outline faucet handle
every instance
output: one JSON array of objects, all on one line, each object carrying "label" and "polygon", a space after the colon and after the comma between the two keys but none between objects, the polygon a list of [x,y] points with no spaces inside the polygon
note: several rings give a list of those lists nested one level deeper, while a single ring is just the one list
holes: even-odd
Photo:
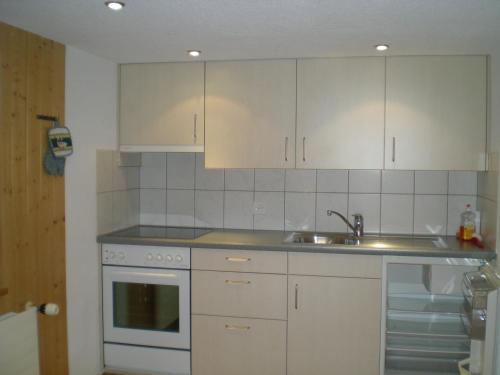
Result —
[{"label": "faucet handle", "polygon": [[363,220],[363,215],[359,213],[356,213],[352,215],[354,217],[354,221],[357,222],[361,222],[362,224]]}]

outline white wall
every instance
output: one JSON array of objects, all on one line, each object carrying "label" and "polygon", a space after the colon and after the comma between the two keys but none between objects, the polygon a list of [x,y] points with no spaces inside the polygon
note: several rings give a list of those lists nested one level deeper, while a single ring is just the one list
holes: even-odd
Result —
[{"label": "white wall", "polygon": [[66,54],[66,124],[72,132],[75,152],[66,163],[66,253],[68,322],[69,360],[71,375],[93,375],[101,373],[101,335],[100,330],[101,318],[99,310],[99,270],[98,247],[96,240],[96,149],[115,149],[117,144],[117,106],[118,72],[116,64],[71,47],[67,45]]}]

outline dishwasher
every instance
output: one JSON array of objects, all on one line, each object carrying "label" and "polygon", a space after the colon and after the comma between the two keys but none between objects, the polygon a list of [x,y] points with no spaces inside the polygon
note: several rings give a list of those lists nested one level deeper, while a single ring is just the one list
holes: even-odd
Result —
[{"label": "dishwasher", "polygon": [[497,290],[500,285],[498,272],[483,259],[453,258],[403,257],[390,256],[384,258],[383,285],[382,323],[381,342],[381,363],[380,374],[387,375],[494,375],[495,324],[497,300]]}]

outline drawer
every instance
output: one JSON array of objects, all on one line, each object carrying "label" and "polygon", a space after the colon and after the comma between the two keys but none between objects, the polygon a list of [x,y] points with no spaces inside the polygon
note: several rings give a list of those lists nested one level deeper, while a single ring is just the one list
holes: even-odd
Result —
[{"label": "drawer", "polygon": [[337,254],[311,253],[289,253],[289,274],[304,275],[334,276],[343,277],[377,278],[381,278],[382,266],[382,257],[377,255]]},{"label": "drawer", "polygon": [[254,318],[281,319],[286,319],[287,305],[287,277],[283,275],[205,271],[194,270],[192,274],[192,314],[217,315]]},{"label": "drawer", "polygon": [[285,252],[236,250],[210,249],[202,249],[192,248],[192,269],[207,270],[244,272],[268,273],[287,274],[287,255]]},{"label": "drawer", "polygon": [[192,315],[192,375],[285,375],[286,371],[286,322],[275,320],[249,319],[202,316]]}]

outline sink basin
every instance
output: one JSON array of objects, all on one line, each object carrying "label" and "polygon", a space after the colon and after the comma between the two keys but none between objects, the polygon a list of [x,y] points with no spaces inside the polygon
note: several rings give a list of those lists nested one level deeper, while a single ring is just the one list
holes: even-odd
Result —
[{"label": "sink basin", "polygon": [[438,237],[424,237],[402,236],[390,236],[366,235],[359,238],[349,234],[335,233],[293,232],[284,239],[284,243],[306,244],[327,245],[333,246],[337,245],[342,246],[361,246],[375,249],[392,248],[407,248],[422,247],[426,248],[439,247],[444,248],[448,246],[443,240]]},{"label": "sink basin", "polygon": [[309,244],[332,245],[336,244],[349,245],[359,245],[362,240],[359,239],[353,236],[338,234],[324,234],[318,233],[298,232],[294,232],[288,237],[283,241],[286,243],[300,243]]}]

